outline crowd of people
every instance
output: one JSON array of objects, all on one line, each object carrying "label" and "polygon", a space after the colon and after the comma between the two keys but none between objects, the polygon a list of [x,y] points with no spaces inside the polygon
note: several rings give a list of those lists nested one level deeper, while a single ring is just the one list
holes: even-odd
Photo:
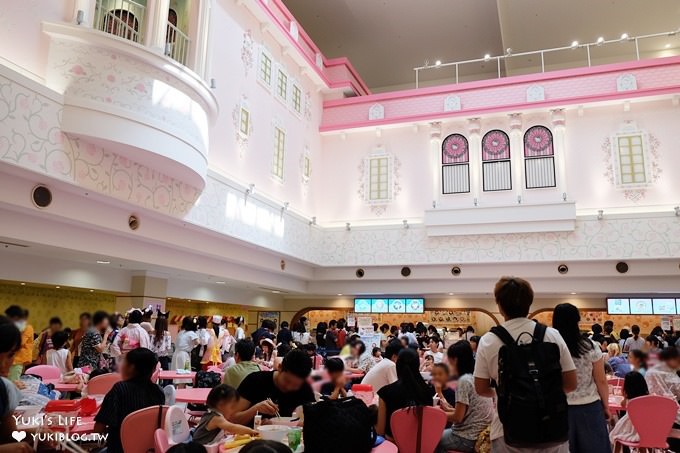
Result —
[{"label": "crowd of people", "polygon": [[[211,389],[206,402],[207,409],[193,431],[193,443],[178,447],[190,452],[216,440],[221,433],[256,435],[253,425],[257,415],[266,419],[274,416],[303,418],[304,406],[320,399],[337,400],[351,396],[353,383],[368,385],[378,397],[370,407],[371,427],[378,435],[392,440],[391,416],[401,408],[435,406],[445,412],[447,423],[436,451],[474,452],[484,448],[494,452],[610,452],[618,440],[634,441],[639,438],[629,417],[610,410],[608,377],[623,378],[623,408],[629,400],[650,394],[680,398],[680,355],[677,335],[657,328],[643,337],[637,324],[620,330],[617,339],[612,321],[593,325],[590,333],[581,332],[579,309],[568,303],[554,307],[551,327],[545,327],[528,318],[534,294],[529,282],[518,278],[501,278],[493,293],[504,323],[479,337],[471,326],[451,333],[423,322],[372,326],[381,343],[369,346],[344,318],[320,324],[310,331],[304,317],[292,325],[265,320],[250,336],[246,336],[244,318],[236,318],[233,333],[222,316],[185,317],[174,340],[168,329],[168,313],[146,309],[111,315],[104,312],[82,313],[77,330],[64,329],[59,318],[52,318],[47,328],[35,334],[27,310],[10,305],[0,319],[0,443],[0,451],[31,451],[27,444],[17,445],[10,436],[14,428],[12,413],[21,400],[21,376],[38,364],[53,365],[66,374],[85,369],[91,375],[118,371],[123,379],[108,392],[95,419],[95,432],[108,432],[107,451],[121,452],[120,427],[125,416],[138,409],[163,404],[165,392],[150,378],[158,366],[167,370],[222,370],[222,382]],[[281,447],[255,441],[245,451],[287,451],[256,449]],[[677,440],[669,438],[672,451],[680,451]],[[674,427],[680,429],[680,414]]]}]

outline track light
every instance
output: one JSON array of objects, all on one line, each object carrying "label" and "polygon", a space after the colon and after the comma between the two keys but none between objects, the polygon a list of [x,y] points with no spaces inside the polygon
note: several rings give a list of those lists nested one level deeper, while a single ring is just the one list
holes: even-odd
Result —
[{"label": "track light", "polygon": [[602,210],[598,210],[597,220],[598,218],[598,220],[602,220],[604,215],[604,211]]},{"label": "track light", "polygon": [[625,41],[629,39],[629,37],[628,33],[623,33],[620,38],[621,41]]},{"label": "track light", "polygon": [[346,231],[350,231],[351,230],[351,226],[350,222],[347,222],[346,224],[346,228],[345,226]]},{"label": "track light", "polygon": [[488,53],[484,55],[484,61],[486,62],[490,61],[491,57]]},{"label": "track light", "polygon": [[513,50],[513,49],[509,47],[506,49],[506,53],[505,55],[509,57],[510,56],[512,56]]},{"label": "track light", "polygon": [[578,47],[579,46],[579,42],[575,40],[571,43],[571,48],[574,49]]},{"label": "track light", "polygon": [[436,60],[435,65],[435,67],[440,67],[442,63],[441,60]]},{"label": "track light", "polygon": [[604,37],[600,36],[600,38],[599,36],[596,42],[598,46],[601,46],[605,41]]}]

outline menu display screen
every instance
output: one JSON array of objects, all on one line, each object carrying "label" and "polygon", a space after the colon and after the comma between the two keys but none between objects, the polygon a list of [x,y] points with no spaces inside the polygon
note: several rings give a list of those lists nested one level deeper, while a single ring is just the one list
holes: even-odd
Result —
[{"label": "menu display screen", "polygon": [[406,303],[405,299],[389,299],[388,305],[388,309],[389,313],[405,313],[406,311]]},{"label": "menu display screen", "polygon": [[618,298],[614,299],[607,299],[607,310],[609,314],[615,314],[626,315],[630,314],[630,303],[629,299],[623,298]]},{"label": "menu display screen", "polygon": [[371,299],[355,299],[355,304],[354,311],[357,313],[371,313]]},{"label": "menu display screen", "polygon": [[387,313],[388,311],[388,300],[386,299],[372,299],[371,306],[371,312],[374,313]]},{"label": "menu display screen", "polygon": [[424,311],[424,299],[420,298],[422,299],[406,299],[406,313],[423,313]]},{"label": "menu display screen", "polygon": [[354,313],[374,313],[378,314],[391,313],[410,313],[419,314],[424,313],[424,298],[418,298],[409,299],[403,298],[389,299],[385,298],[358,298],[354,300]]},{"label": "menu display screen", "polygon": [[630,304],[631,314],[645,315],[649,315],[653,314],[653,307],[651,298],[635,298],[637,299],[630,298]]},{"label": "menu display screen", "polygon": [[676,315],[676,303],[675,299],[658,299],[654,298],[652,302],[653,302],[653,310],[654,314],[661,315]]}]

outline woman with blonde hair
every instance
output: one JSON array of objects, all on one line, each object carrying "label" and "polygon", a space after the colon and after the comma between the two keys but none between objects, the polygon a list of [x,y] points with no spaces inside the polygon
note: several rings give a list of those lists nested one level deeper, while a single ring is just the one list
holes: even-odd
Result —
[{"label": "woman with blonde hair", "polygon": [[607,362],[611,367],[616,377],[624,378],[627,373],[631,371],[631,367],[626,358],[620,354],[620,346],[616,343],[610,343],[607,347]]}]

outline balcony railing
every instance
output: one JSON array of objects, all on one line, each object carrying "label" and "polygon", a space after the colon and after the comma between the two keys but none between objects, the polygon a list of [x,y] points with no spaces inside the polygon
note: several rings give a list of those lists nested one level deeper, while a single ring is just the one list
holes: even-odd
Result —
[{"label": "balcony railing", "polygon": [[165,55],[168,56],[181,64],[186,66],[191,42],[189,37],[170,22],[167,23],[167,35],[166,40]]},{"label": "balcony railing", "polygon": [[139,4],[131,0],[97,0],[95,12],[94,26],[100,30],[134,42],[141,43],[143,39],[146,13],[146,9],[144,5]]},{"label": "balcony railing", "polygon": [[[430,82],[437,85],[500,78],[513,75],[543,73],[554,70],[581,67],[588,67],[620,61],[630,61],[676,55],[680,54],[679,43],[671,43],[670,39],[680,37],[680,29],[672,31],[631,37],[624,33],[620,38],[609,40],[601,38],[594,42],[581,44],[575,41],[568,46],[532,51],[513,53],[512,49],[508,49],[504,55],[492,56],[487,54],[483,58],[453,62],[437,62],[414,68],[415,76],[415,88],[419,88],[422,84],[424,76],[428,76]],[[453,69],[452,73],[442,74],[447,68]],[[440,71],[439,75],[433,75],[433,71]]]}]

